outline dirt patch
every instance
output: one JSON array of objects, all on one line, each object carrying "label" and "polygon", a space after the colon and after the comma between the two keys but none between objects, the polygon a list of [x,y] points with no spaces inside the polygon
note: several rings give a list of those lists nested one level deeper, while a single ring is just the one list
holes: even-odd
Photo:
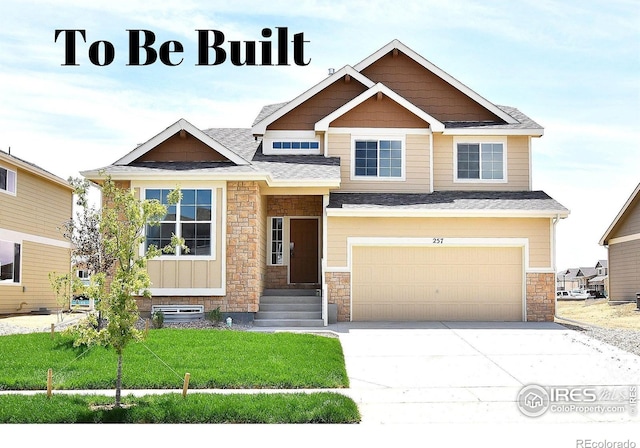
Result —
[{"label": "dirt patch", "polygon": [[637,330],[640,329],[640,311],[637,311],[636,303],[629,303],[612,305],[605,299],[588,299],[581,301],[557,301],[557,307],[556,314],[561,317],[581,322],[606,328],[631,329]]}]

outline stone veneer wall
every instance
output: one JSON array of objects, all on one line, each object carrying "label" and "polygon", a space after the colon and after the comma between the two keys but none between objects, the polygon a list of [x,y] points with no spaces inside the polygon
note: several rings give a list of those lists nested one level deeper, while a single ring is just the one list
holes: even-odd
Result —
[{"label": "stone veneer wall", "polygon": [[526,293],[527,321],[534,322],[553,322],[555,313],[555,273],[526,273]]},{"label": "stone veneer wall", "polygon": [[333,304],[337,304],[337,322],[346,322],[350,321],[350,310],[351,276],[349,272],[325,272],[325,282],[327,286],[328,298],[328,303]]}]

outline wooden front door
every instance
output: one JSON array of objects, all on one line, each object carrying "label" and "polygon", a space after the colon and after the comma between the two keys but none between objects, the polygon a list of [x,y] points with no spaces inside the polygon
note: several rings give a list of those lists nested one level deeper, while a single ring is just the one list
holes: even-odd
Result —
[{"label": "wooden front door", "polygon": [[319,265],[318,248],[318,219],[290,219],[290,283],[318,283],[318,269]]}]

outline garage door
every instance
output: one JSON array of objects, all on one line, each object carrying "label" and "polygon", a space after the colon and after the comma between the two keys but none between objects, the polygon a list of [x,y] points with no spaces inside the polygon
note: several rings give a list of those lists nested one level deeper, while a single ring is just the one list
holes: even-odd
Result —
[{"label": "garage door", "polygon": [[352,321],[420,321],[439,320],[462,321],[523,321],[523,284],[522,247],[447,247],[443,246],[415,247],[384,246],[380,247],[355,246],[352,253]]}]

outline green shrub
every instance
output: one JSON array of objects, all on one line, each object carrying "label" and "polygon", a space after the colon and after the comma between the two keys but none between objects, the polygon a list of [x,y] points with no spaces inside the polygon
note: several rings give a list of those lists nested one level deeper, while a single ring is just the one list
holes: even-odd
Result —
[{"label": "green shrub", "polygon": [[222,321],[222,314],[220,310],[220,307],[217,307],[216,309],[208,311],[205,314],[205,318],[210,321],[216,323],[218,323]]},{"label": "green shrub", "polygon": [[153,327],[158,329],[163,327],[164,321],[164,313],[161,311],[155,311],[152,315],[152,321]]}]

